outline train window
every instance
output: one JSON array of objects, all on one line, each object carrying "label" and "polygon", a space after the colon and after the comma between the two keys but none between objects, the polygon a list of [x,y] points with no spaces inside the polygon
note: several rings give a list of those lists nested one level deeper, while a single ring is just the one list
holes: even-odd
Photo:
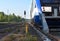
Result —
[{"label": "train window", "polygon": [[52,12],[52,7],[46,6],[42,6],[42,11],[45,12]]},{"label": "train window", "polygon": [[59,7],[59,14],[60,12],[60,5]]},{"label": "train window", "polygon": [[41,0],[41,2],[46,3],[60,3],[60,0]]},{"label": "train window", "polygon": [[53,3],[55,1],[53,0],[42,0],[43,3]]},{"label": "train window", "polygon": [[59,17],[60,15],[60,5],[59,7]]}]

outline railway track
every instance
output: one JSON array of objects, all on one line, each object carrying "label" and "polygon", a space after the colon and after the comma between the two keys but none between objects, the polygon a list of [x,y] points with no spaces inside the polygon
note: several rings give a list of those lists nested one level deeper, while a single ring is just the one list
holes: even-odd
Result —
[{"label": "railway track", "polygon": [[[60,38],[57,37],[52,35],[53,34],[47,33],[47,34],[42,31],[41,31],[39,27],[35,27],[35,26],[29,23],[28,22],[29,28],[30,31],[29,32],[31,31],[31,34],[35,35],[34,34],[38,37],[38,41],[60,41]],[[12,25],[10,26],[15,28],[12,32],[8,33],[7,32],[4,36],[3,34],[0,40],[4,37],[14,33],[17,32],[18,28],[19,30],[21,26],[22,27],[24,24],[22,26],[22,22],[21,24],[15,24],[14,26]],[[18,31],[18,33],[19,33],[19,32]]]},{"label": "railway track", "polygon": [[[42,31],[41,31],[39,27],[35,27],[35,26],[29,23],[27,23],[31,26],[30,27],[29,29],[33,29],[31,30],[33,34],[34,33],[41,39],[37,41],[60,41],[60,38],[57,37],[49,33],[45,33]],[[33,30],[35,31],[32,31]]]},{"label": "railway track", "polygon": [[[22,28],[24,24],[23,23],[15,23],[15,24],[5,24],[3,23],[3,25],[2,24],[0,24],[0,27],[2,25],[2,29],[0,29],[0,41],[4,37],[11,34],[16,33],[16,32],[19,33],[18,30]],[[3,27],[4,25],[6,26],[6,28]],[[6,31],[8,29],[9,30],[10,29],[10,32],[9,31]],[[8,28],[9,28],[9,29]]]}]

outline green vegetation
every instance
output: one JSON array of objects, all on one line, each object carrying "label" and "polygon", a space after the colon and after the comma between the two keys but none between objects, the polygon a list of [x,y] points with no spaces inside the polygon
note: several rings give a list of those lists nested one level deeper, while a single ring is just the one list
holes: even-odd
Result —
[{"label": "green vegetation", "polygon": [[37,37],[35,36],[30,35],[28,36],[20,34],[13,34],[11,35],[6,37],[1,40],[6,41],[37,41]]},{"label": "green vegetation", "polygon": [[23,18],[19,17],[21,16],[16,16],[14,13],[9,15],[7,15],[3,12],[0,12],[0,22],[19,22],[25,19]]}]

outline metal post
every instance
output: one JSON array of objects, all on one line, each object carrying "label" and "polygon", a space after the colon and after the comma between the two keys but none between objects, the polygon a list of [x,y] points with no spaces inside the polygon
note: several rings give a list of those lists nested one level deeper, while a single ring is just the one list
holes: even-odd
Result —
[{"label": "metal post", "polygon": [[26,35],[28,32],[28,24],[26,22]]},{"label": "metal post", "polygon": [[57,17],[58,11],[58,9],[56,8],[54,8],[54,16]]},{"label": "metal post", "polygon": [[[28,32],[28,25],[25,19],[25,27],[26,25],[25,29],[27,35]],[[24,11],[24,16],[26,19],[26,11]]]}]

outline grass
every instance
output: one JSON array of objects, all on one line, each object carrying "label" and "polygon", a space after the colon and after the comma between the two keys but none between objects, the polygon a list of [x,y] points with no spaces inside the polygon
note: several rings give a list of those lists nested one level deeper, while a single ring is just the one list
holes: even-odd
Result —
[{"label": "grass", "polygon": [[37,37],[35,36],[30,35],[29,33],[29,35],[25,34],[27,35],[17,34],[13,34],[11,35],[10,35],[2,39],[4,41],[37,41]]}]

